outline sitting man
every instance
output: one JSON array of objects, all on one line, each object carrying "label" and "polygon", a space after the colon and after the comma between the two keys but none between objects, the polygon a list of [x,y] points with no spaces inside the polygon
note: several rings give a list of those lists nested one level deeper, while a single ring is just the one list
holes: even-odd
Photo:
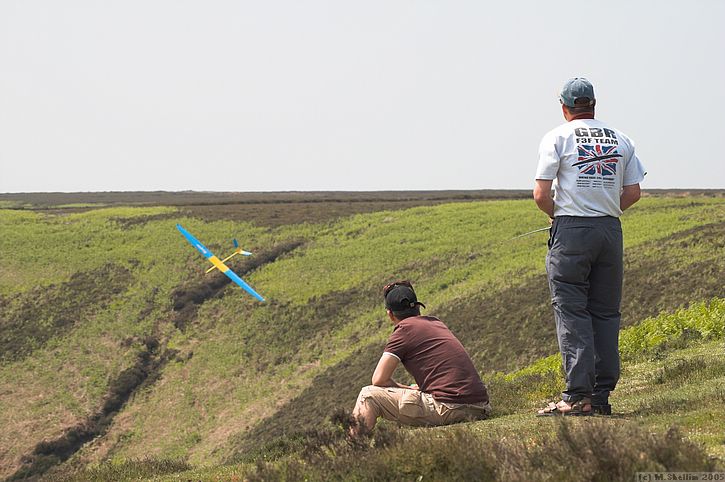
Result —
[{"label": "sitting man", "polygon": [[[387,285],[384,289],[385,304],[388,317],[393,322],[394,328],[372,377],[372,385],[364,387],[360,392],[352,414],[357,423],[350,431],[355,436],[372,431],[379,416],[407,425],[422,426],[446,425],[464,421],[488,418],[491,411],[487,390],[463,346],[442,321],[434,317],[420,315],[420,306],[426,307],[419,302],[410,282],[402,281]],[[411,386],[400,384],[391,378],[400,361],[417,382]]]}]

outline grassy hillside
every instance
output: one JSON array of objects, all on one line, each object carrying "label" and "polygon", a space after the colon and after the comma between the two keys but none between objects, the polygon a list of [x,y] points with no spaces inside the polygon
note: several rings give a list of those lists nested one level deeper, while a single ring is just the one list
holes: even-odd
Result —
[{"label": "grassy hillside", "polygon": [[[287,445],[307,430],[321,427],[338,408],[351,408],[359,388],[367,382],[390,328],[380,304],[380,287],[394,278],[412,279],[430,314],[442,317],[465,344],[495,394],[498,383],[501,400],[514,382],[503,377],[557,351],[543,268],[546,234],[510,239],[546,223],[529,200],[452,203],[362,214],[317,223],[287,224],[274,227],[253,222],[204,220],[168,206],[99,208],[69,212],[0,209],[0,448],[0,477],[86,466],[109,460],[118,462],[152,456],[159,460],[183,459],[181,466],[165,462],[174,471],[185,466],[248,462],[262,453],[294,453]],[[714,197],[660,197],[644,199],[624,215],[626,270],[623,321],[629,327],[652,315],[725,295],[725,199]],[[230,250],[233,236],[256,255],[231,265],[270,301],[261,305],[217,274],[204,275],[205,262],[173,228],[179,221],[219,256]],[[528,414],[534,401],[524,397],[529,405],[497,404],[500,423],[531,424]],[[636,361],[643,370],[657,370],[664,358],[647,367],[645,359]],[[718,454],[714,441],[698,437],[712,454]],[[704,354],[715,345],[701,345]]]},{"label": "grassy hillside", "polygon": [[578,419],[540,419],[531,415],[541,398],[551,397],[563,388],[555,356],[547,358],[514,373],[494,376],[488,386],[498,405],[496,416],[490,420],[440,428],[398,428],[382,420],[372,440],[355,445],[345,438],[345,417],[336,414],[313,430],[304,431],[259,448],[237,463],[196,469],[179,460],[149,458],[109,461],[72,474],[70,479],[80,481],[133,480],[152,477],[156,480],[419,480],[631,480],[636,472],[690,471],[697,472],[725,470],[725,445],[721,434],[725,418],[725,364],[722,359],[725,328],[725,299],[720,298],[651,319],[622,332],[623,379],[616,393],[616,415]]}]

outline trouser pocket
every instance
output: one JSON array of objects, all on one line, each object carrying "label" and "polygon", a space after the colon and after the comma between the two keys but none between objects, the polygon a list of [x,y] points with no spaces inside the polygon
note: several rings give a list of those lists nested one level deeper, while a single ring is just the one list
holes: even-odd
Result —
[{"label": "trouser pocket", "polygon": [[421,392],[418,390],[406,390],[399,401],[399,409],[401,416],[413,418],[418,418],[423,416],[425,412],[425,407]]},{"label": "trouser pocket", "polygon": [[489,404],[454,404],[442,403],[437,407],[439,413],[446,424],[487,419],[492,409]]}]

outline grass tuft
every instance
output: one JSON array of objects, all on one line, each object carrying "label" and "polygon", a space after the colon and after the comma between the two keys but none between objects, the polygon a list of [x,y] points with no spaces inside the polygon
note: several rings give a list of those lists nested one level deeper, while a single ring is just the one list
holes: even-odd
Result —
[{"label": "grass tuft", "polygon": [[148,458],[126,460],[122,462],[104,462],[97,466],[92,467],[68,477],[66,480],[70,482],[100,482],[130,480],[141,480],[157,476],[182,472],[191,469],[191,466],[185,461],[178,459],[171,459],[147,457]]},{"label": "grass tuft", "polygon": [[499,375],[495,375],[487,378],[487,386],[492,402],[494,417],[508,415],[530,407],[532,402],[538,402],[558,397],[559,393],[564,389],[563,377],[558,370],[547,370],[539,373],[531,372],[522,374],[514,378]]},{"label": "grass tuft", "polygon": [[350,444],[341,438],[331,446],[274,463],[259,461],[247,480],[356,480],[360,481],[393,480],[631,480],[638,471],[712,471],[717,467],[700,446],[686,440],[675,427],[660,435],[651,434],[632,424],[616,424],[603,420],[570,421],[558,419],[555,434],[535,439],[523,439],[513,435],[499,439],[484,439],[461,427],[426,432],[424,437],[416,430],[396,429],[388,432],[388,445],[375,451],[373,442],[366,446]]}]

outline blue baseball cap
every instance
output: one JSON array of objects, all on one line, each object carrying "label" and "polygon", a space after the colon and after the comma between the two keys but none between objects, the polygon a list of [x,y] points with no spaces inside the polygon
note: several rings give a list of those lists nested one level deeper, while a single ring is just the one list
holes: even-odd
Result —
[{"label": "blue baseball cap", "polygon": [[[569,107],[592,105],[595,99],[593,85],[585,78],[580,77],[569,79],[564,85],[560,94],[560,99],[563,104]],[[589,104],[576,104],[576,99],[585,98],[589,99]]]}]

